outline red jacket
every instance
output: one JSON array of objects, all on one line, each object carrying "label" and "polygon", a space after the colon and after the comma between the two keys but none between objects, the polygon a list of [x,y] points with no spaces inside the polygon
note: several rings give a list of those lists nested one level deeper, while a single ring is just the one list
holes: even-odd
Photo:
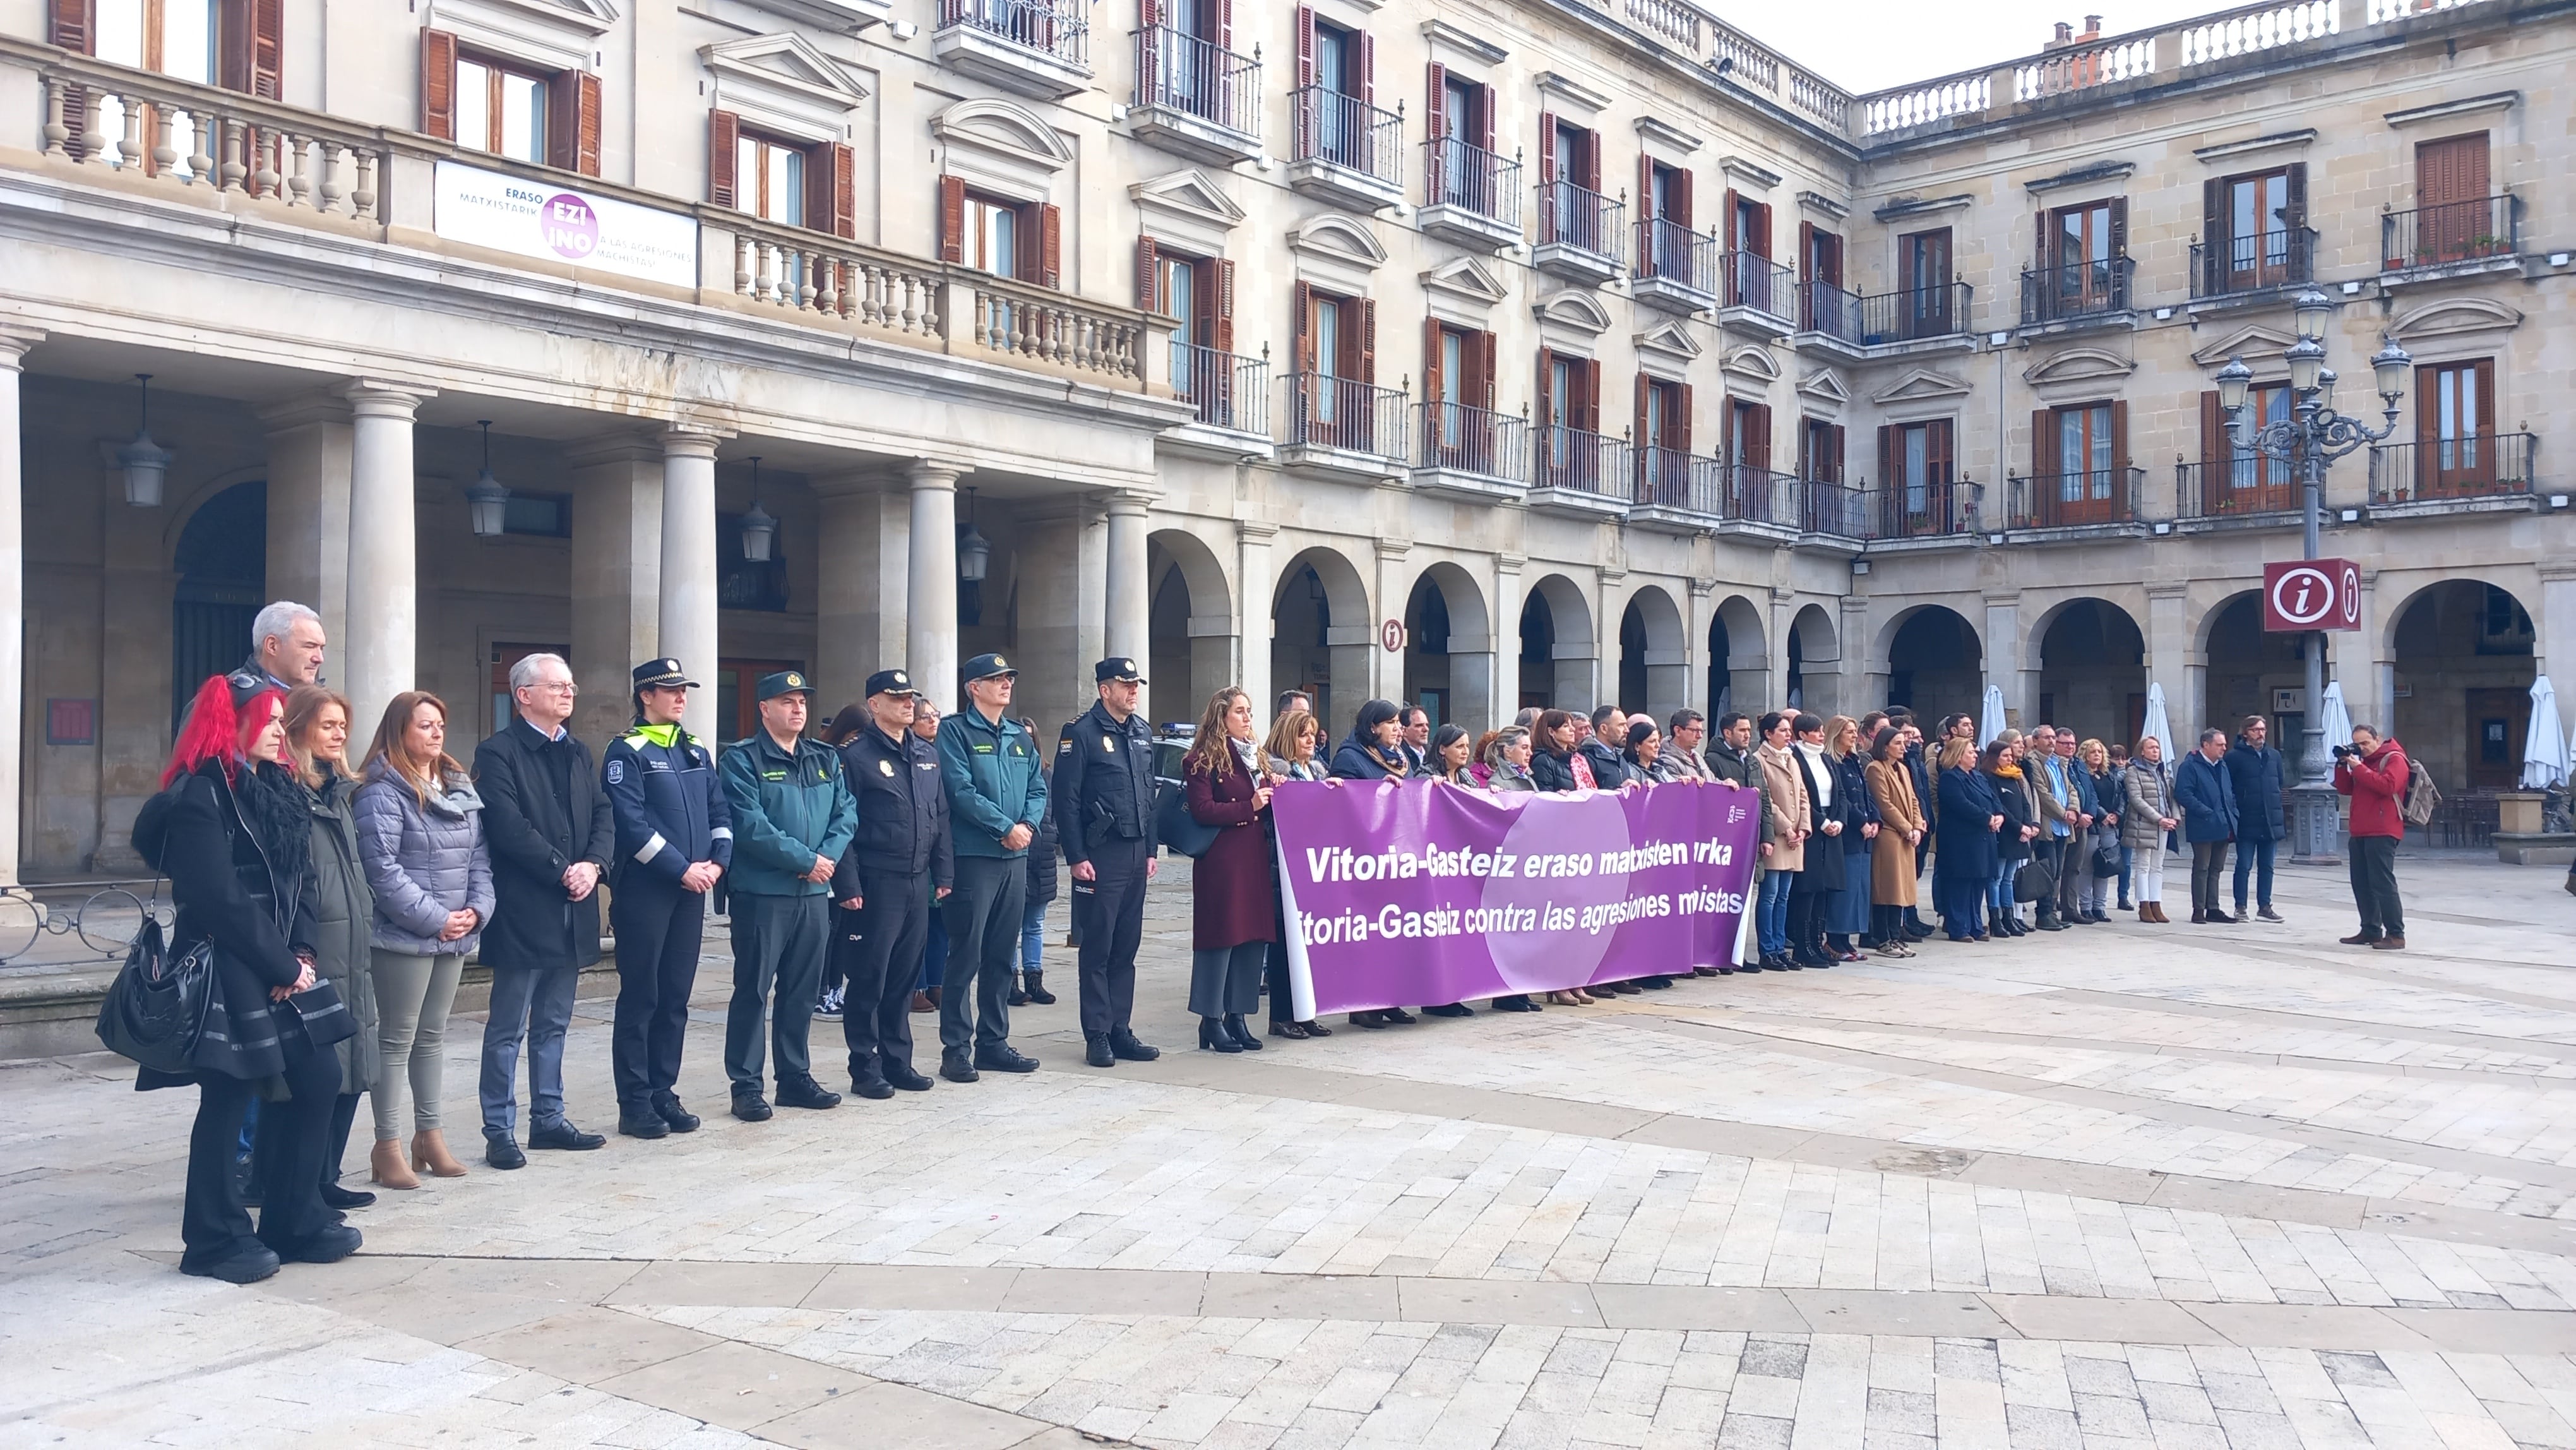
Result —
[{"label": "red jacket", "polygon": [[2399,742],[2389,738],[2367,757],[2346,756],[2338,760],[2333,777],[2335,790],[2352,798],[2349,835],[2403,839],[2405,824],[2401,810],[2409,779],[2409,763]]}]

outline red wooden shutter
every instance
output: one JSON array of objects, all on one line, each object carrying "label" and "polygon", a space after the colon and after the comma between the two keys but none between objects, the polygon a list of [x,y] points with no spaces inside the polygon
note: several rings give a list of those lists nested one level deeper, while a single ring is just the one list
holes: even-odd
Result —
[{"label": "red wooden shutter", "polygon": [[1771,231],[1772,209],[1768,203],[1754,206],[1752,217],[1755,235],[1747,241],[1748,248],[1757,256],[1769,259],[1772,255],[1772,236]]},{"label": "red wooden shutter", "polygon": [[1489,410],[1497,407],[1496,369],[1497,337],[1488,331],[1472,335],[1477,361],[1475,380],[1477,386],[1476,405]]},{"label": "red wooden shutter", "polygon": [[[573,78],[577,96],[576,136],[577,140],[573,169],[580,174],[595,177],[601,174],[602,129],[602,91],[600,77],[588,72],[580,72]],[[849,206],[850,183],[844,180],[837,184],[843,207]],[[839,167],[848,167],[850,147],[835,147]],[[837,232],[842,236],[855,237],[854,212],[849,229]]]},{"label": "red wooden shutter", "polygon": [[1316,29],[1315,12],[1311,6],[1299,5],[1294,12],[1295,58],[1295,85],[1301,89],[1317,85],[1316,64]]},{"label": "red wooden shutter", "polygon": [[1446,69],[1443,63],[1435,61],[1427,63],[1427,139],[1438,140],[1449,136],[1449,119],[1447,113]]},{"label": "red wooden shutter", "polygon": [[[829,147],[829,171],[833,204],[829,219],[829,233],[840,238],[856,240],[855,149],[848,144],[832,143]],[[591,174],[596,174],[597,155],[595,144],[589,154]]]},{"label": "red wooden shutter", "polygon": [[1816,274],[1813,264],[1815,247],[1815,228],[1811,221],[1802,220],[1799,224],[1798,254],[1796,261],[1798,278],[1802,282],[1821,280]]},{"label": "red wooden shutter", "polygon": [[1578,165],[1577,184],[1598,193],[1603,184],[1601,165],[1601,139],[1598,132],[1587,130],[1580,133],[1578,150],[1581,158]]},{"label": "red wooden shutter", "polygon": [[1361,299],[1356,303],[1359,314],[1359,326],[1357,332],[1359,351],[1356,375],[1359,382],[1372,385],[1376,384],[1376,307],[1373,299]]},{"label": "red wooden shutter", "polygon": [[1902,476],[1902,450],[1901,429],[1894,425],[1882,425],[1876,431],[1879,481],[1882,491],[1893,494],[1908,482]]},{"label": "red wooden shutter", "polygon": [[95,0],[50,0],[49,42],[56,46],[84,54],[95,54],[96,30]]},{"label": "red wooden shutter", "polygon": [[1149,103],[1160,103],[1170,99],[1163,92],[1168,84],[1160,58],[1163,37],[1159,34],[1164,21],[1159,0],[1139,0],[1139,78],[1140,100]]},{"label": "red wooden shutter", "polygon": [[1542,186],[1551,188],[1558,179],[1559,168],[1557,120],[1553,113],[1542,112],[1540,117],[1539,158],[1539,179]]},{"label": "red wooden shutter", "polygon": [[2036,478],[2056,475],[2059,465],[2059,450],[2057,432],[2057,416],[2052,409],[2035,409],[2032,415],[2030,476]]},{"label": "red wooden shutter", "polygon": [[1678,451],[1686,453],[1692,448],[1692,428],[1694,404],[1694,386],[1683,382],[1676,389],[1678,400],[1678,417],[1672,423],[1675,434],[1671,446]]},{"label": "red wooden shutter", "polygon": [[1294,284],[1292,295],[1293,323],[1293,370],[1300,374],[1311,374],[1319,370],[1314,323],[1315,299],[1311,283],[1301,281]]},{"label": "red wooden shutter", "polygon": [[2203,489],[2213,491],[2219,486],[2215,471],[2232,457],[2232,445],[2227,435],[2225,412],[2218,392],[2211,390],[2201,393],[2199,406],[2201,457],[2204,467]]},{"label": "red wooden shutter", "polygon": [[1739,218],[1741,211],[1739,193],[1732,187],[1725,191],[1723,200],[1722,229],[1724,250],[1731,254],[1739,250],[1743,244],[1739,232]]},{"label": "red wooden shutter", "polygon": [[1212,38],[1219,51],[1231,51],[1233,0],[1215,0],[1214,12],[1215,34]]},{"label": "red wooden shutter", "polygon": [[1746,447],[1747,460],[1755,467],[1766,472],[1771,470],[1772,464],[1771,410],[1767,404],[1747,405],[1745,414],[1748,436]]},{"label": "red wooden shutter", "polygon": [[2115,400],[2111,406],[2111,422],[2114,468],[2122,475],[2121,486],[2125,487],[2125,476],[2130,464],[2127,431],[2127,403],[2123,400]]},{"label": "red wooden shutter", "polygon": [[1598,359],[1587,359],[1582,363],[1583,397],[1583,418],[1579,426],[1584,431],[1598,433],[1600,429],[1601,381],[1601,365]]},{"label": "red wooden shutter", "polygon": [[1213,295],[1214,311],[1210,332],[1211,346],[1218,352],[1231,354],[1234,348],[1235,294],[1235,261],[1217,258],[1212,264],[1215,285],[1211,288],[1203,287],[1201,292]]},{"label": "red wooden shutter", "polygon": [[[2493,361],[2480,360],[2473,364],[2478,395],[2475,422],[2478,435],[2483,438],[2492,438],[2496,431],[2494,407]],[[2492,450],[2481,450],[2481,456],[2487,458],[2489,468],[2493,467]]]},{"label": "red wooden shutter", "polygon": [[1927,473],[1933,482],[1946,485],[1954,480],[1954,424],[1952,419],[1938,419],[1927,424]]},{"label": "red wooden shutter", "polygon": [[1687,168],[1677,168],[1674,173],[1672,187],[1672,205],[1669,213],[1670,219],[1686,231],[1694,227],[1693,194],[1693,175]]},{"label": "red wooden shutter", "polygon": [[1845,482],[1846,450],[1847,434],[1844,425],[1829,425],[1827,433],[1829,452],[1830,481],[1838,485]]},{"label": "red wooden shutter", "polygon": [[[939,180],[940,232],[939,242],[940,258],[944,263],[961,264],[965,261],[966,233],[966,188],[963,178],[944,174]],[[723,153],[728,159],[725,183],[730,191],[730,159],[732,152],[729,146]],[[730,116],[718,112],[729,122]]]},{"label": "red wooden shutter", "polygon": [[1363,32],[1358,35],[1361,74],[1358,90],[1359,99],[1365,104],[1373,104],[1374,86],[1374,39],[1372,34]]},{"label": "red wooden shutter", "polygon": [[1542,429],[1554,426],[1556,422],[1553,411],[1553,359],[1551,350],[1541,347],[1536,353],[1536,379],[1534,416],[1537,426]]},{"label": "red wooden shutter", "polygon": [[2485,199],[2489,190],[2489,137],[2486,131],[2420,143],[2417,149],[2418,207],[2434,207]]},{"label": "red wooden shutter", "polygon": [[[430,137],[453,142],[456,138],[456,38],[452,33],[425,28],[421,33],[421,131]],[[725,153],[729,159],[732,151],[729,145]]]},{"label": "red wooden shutter", "polygon": [[1141,235],[1138,239],[1135,265],[1136,305],[1140,311],[1160,314],[1165,305],[1161,295],[1161,273],[1157,243],[1150,235]]},{"label": "red wooden shutter", "polygon": [[1635,266],[1639,275],[1655,275],[1653,264],[1653,222],[1659,219],[1654,204],[1654,165],[1650,157],[1641,153],[1638,160],[1637,227],[1637,256]]},{"label": "red wooden shutter", "polygon": [[1475,91],[1476,104],[1475,109],[1474,144],[1489,152],[1494,150],[1496,139],[1496,118],[1495,93],[1491,87],[1479,84]]},{"label": "red wooden shutter", "polygon": [[[1061,207],[1051,204],[1040,203],[1024,210],[1023,226],[1025,234],[1033,233],[1036,247],[1031,279],[1043,287],[1062,290],[1062,262]],[[1034,220],[1035,227],[1028,227],[1029,220]],[[1034,211],[1033,219],[1025,214]]]},{"label": "red wooden shutter", "polygon": [[739,122],[735,113],[722,110],[710,111],[709,151],[708,162],[710,204],[726,207],[738,207],[737,157],[739,142]]},{"label": "red wooden shutter", "polygon": [[223,88],[272,100],[281,98],[283,0],[223,0],[216,12],[219,47],[217,81]]},{"label": "red wooden shutter", "polygon": [[1424,324],[1423,360],[1424,400],[1435,403],[1440,402],[1444,396],[1441,386],[1443,368],[1442,327],[1435,319],[1426,318]]},{"label": "red wooden shutter", "polygon": [[1650,428],[1649,403],[1653,382],[1649,375],[1640,370],[1635,377],[1631,439],[1638,448],[1656,446],[1661,441],[1653,435]]}]

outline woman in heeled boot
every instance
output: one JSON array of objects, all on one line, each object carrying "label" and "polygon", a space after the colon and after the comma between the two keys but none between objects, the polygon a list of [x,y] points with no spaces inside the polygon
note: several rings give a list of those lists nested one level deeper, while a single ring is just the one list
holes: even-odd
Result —
[{"label": "woman in heeled boot", "polygon": [[[456,1178],[467,1172],[447,1148],[440,1119],[445,1028],[465,957],[473,952],[495,901],[489,853],[481,830],[482,803],[465,771],[444,749],[447,711],[437,697],[417,691],[400,693],[389,703],[365,760],[365,778],[354,800],[359,849],[376,907],[371,935],[373,980],[379,1015],[380,1074],[371,1095],[377,1143],[371,1160],[377,1183],[396,1188],[418,1187],[417,1172]],[[407,1167],[400,1141],[406,1105],[413,1132]]]},{"label": "woman in heeled boot", "polygon": [[1245,1016],[1257,1008],[1266,954],[1279,929],[1272,890],[1269,806],[1273,788],[1267,758],[1255,736],[1251,699],[1240,688],[1226,687],[1210,697],[1182,765],[1187,809],[1200,824],[1218,828],[1215,839],[1193,869],[1193,950],[1189,1008],[1200,1017],[1199,1047],[1223,1053],[1262,1050],[1263,1043],[1246,1026]]},{"label": "woman in heeled boot", "polygon": [[287,749],[307,791],[311,823],[311,852],[317,888],[314,900],[315,970],[338,990],[358,1031],[335,1048],[342,1077],[322,1166],[321,1197],[333,1209],[363,1208],[374,1201],[373,1194],[340,1186],[346,1146],[361,1096],[374,1088],[379,1068],[378,1018],[369,953],[374,904],[359,851],[352,803],[357,784],[345,760],[352,723],[348,699],[323,687],[306,685],[288,695],[284,717]]},{"label": "woman in heeled boot", "polygon": [[2141,739],[2125,773],[2126,804],[2120,837],[2131,853],[2130,888],[2140,922],[2170,923],[2160,904],[2166,836],[2178,823],[2171,791],[2171,778],[2163,766],[2161,741],[2151,736]]}]

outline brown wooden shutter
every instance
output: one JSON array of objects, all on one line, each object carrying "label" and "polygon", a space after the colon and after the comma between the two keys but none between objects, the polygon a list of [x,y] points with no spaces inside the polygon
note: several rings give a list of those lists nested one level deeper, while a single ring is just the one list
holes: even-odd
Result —
[{"label": "brown wooden shutter", "polygon": [[739,206],[739,192],[737,175],[739,136],[738,116],[730,111],[713,110],[710,114],[708,170],[709,178],[709,203],[728,208]]},{"label": "brown wooden shutter", "polygon": [[2032,415],[2030,477],[2053,476],[2058,470],[2059,451],[2057,432],[2057,416],[2052,409],[2035,409]]},{"label": "brown wooden shutter", "polygon": [[1489,331],[1470,335],[1476,364],[1472,379],[1475,386],[1475,405],[1490,410],[1497,408],[1496,366],[1499,339]]},{"label": "brown wooden shutter", "polygon": [[1543,111],[1539,118],[1539,179],[1542,187],[1551,188],[1559,177],[1558,134],[1555,114]]},{"label": "brown wooden shutter", "polygon": [[1140,235],[1137,244],[1135,271],[1136,305],[1140,311],[1159,314],[1164,311],[1165,304],[1161,295],[1161,271],[1156,240],[1149,235]]},{"label": "brown wooden shutter", "polygon": [[2481,132],[2420,143],[2417,148],[2417,206],[2432,207],[2481,200],[2487,196],[2489,183],[2489,134]]},{"label": "brown wooden shutter", "polygon": [[1542,346],[1536,353],[1536,383],[1532,413],[1537,427],[1544,429],[1555,425],[1552,385],[1553,376],[1552,351]]},{"label": "brown wooden shutter", "polygon": [[2121,475],[2120,486],[2125,487],[2127,470],[2130,466],[2127,426],[2127,403],[2123,400],[2115,400],[2111,405],[2111,423],[2113,450],[2113,467]]},{"label": "brown wooden shutter", "polygon": [[1236,266],[1234,260],[1216,259],[1211,265],[1214,275],[1214,286],[1201,288],[1203,294],[1213,295],[1214,312],[1209,333],[1212,347],[1218,352],[1231,354],[1234,349]]},{"label": "brown wooden shutter", "polygon": [[1424,354],[1422,375],[1425,387],[1423,398],[1427,401],[1438,403],[1443,397],[1441,386],[1443,368],[1442,327],[1435,319],[1426,318],[1424,322],[1423,341]]},{"label": "brown wooden shutter", "polygon": [[1839,485],[1845,482],[1846,451],[1847,433],[1843,424],[1828,425],[1827,435],[1832,482]]},{"label": "brown wooden shutter", "polygon": [[2224,291],[2232,265],[2230,234],[2232,216],[2229,204],[2230,181],[2214,177],[2204,182],[2204,199],[2202,276],[2198,281],[2204,295],[2217,295]]},{"label": "brown wooden shutter", "polygon": [[2216,470],[2232,457],[2232,446],[2227,434],[2225,412],[2218,392],[2209,390],[2201,392],[2199,406],[2201,457],[2204,468],[2203,489],[2213,491],[2217,486]]},{"label": "brown wooden shutter", "polygon": [[1693,175],[1687,168],[1676,168],[1673,176],[1671,219],[1685,231],[1694,227],[1693,212]]},{"label": "brown wooden shutter", "polygon": [[56,46],[84,54],[95,54],[96,32],[95,0],[50,0],[49,29],[49,42]]},{"label": "brown wooden shutter", "polygon": [[1597,359],[1587,359],[1582,363],[1583,377],[1584,416],[1580,426],[1583,430],[1596,433],[1600,432],[1601,384],[1601,362]]},{"label": "brown wooden shutter", "polygon": [[[594,177],[601,175],[602,133],[603,129],[601,80],[597,75],[582,71],[573,78],[577,99],[575,172]],[[838,193],[845,207],[850,205],[850,184],[844,181],[839,184]],[[841,165],[848,165],[849,147],[835,147]],[[853,212],[849,229],[837,232],[842,236],[855,237],[855,220]]]},{"label": "brown wooden shutter", "polygon": [[1811,221],[1802,220],[1799,224],[1799,236],[1796,262],[1798,279],[1802,282],[1818,280],[1813,268],[1815,227]]},{"label": "brown wooden shutter", "polygon": [[2115,259],[2126,258],[2127,218],[2126,198],[2113,198],[2109,206],[2111,233],[2110,255]]},{"label": "brown wooden shutter", "polygon": [[1748,436],[1744,445],[1747,461],[1760,470],[1767,472],[1772,470],[1771,411],[1767,404],[1748,404],[1744,410],[1744,419]]},{"label": "brown wooden shutter", "polygon": [[[2307,183],[2305,162],[2289,164],[2285,171],[2286,189],[2284,227],[2294,233],[2303,230],[2306,224]],[[2294,237],[2290,244],[2294,249],[2305,246],[2304,240]]]},{"label": "brown wooden shutter", "polygon": [[1292,293],[1293,325],[1293,369],[1300,374],[1312,374],[1318,370],[1317,344],[1314,323],[1315,299],[1311,283],[1301,281],[1294,284]]},{"label": "brown wooden shutter", "polygon": [[1675,435],[1671,446],[1684,453],[1689,452],[1693,445],[1694,390],[1692,384],[1682,383],[1676,388],[1678,412],[1678,418],[1674,422]]},{"label": "brown wooden shutter", "polygon": [[1755,235],[1747,241],[1749,249],[1756,255],[1767,259],[1772,256],[1772,207],[1764,202],[1753,207],[1753,216]]},{"label": "brown wooden shutter", "polygon": [[580,88],[576,82],[577,71],[555,75],[545,86],[546,115],[545,120],[546,164],[564,170],[577,170],[580,133]]},{"label": "brown wooden shutter", "polygon": [[1214,44],[1221,51],[1231,51],[1233,16],[1233,0],[1215,0],[1213,17],[1215,26]]},{"label": "brown wooden shutter", "polygon": [[1363,32],[1358,35],[1361,76],[1358,88],[1359,98],[1363,104],[1373,104],[1374,88],[1374,37],[1371,33]]},{"label": "brown wooden shutter", "polygon": [[1063,286],[1062,265],[1062,231],[1061,208],[1053,204],[1040,203],[1023,209],[1023,232],[1034,237],[1035,252],[1028,279],[1048,288],[1061,290]]},{"label": "brown wooden shutter", "polygon": [[[966,233],[966,187],[963,178],[951,175],[939,177],[940,258],[944,263],[961,264],[965,261]],[[728,159],[726,182],[730,189],[730,163]],[[729,146],[723,153],[729,159],[733,153]]]},{"label": "brown wooden shutter", "polygon": [[1723,194],[1722,233],[1724,250],[1731,254],[1741,249],[1742,241],[1739,232],[1739,218],[1742,210],[1738,191],[1730,187]]},{"label": "brown wooden shutter", "polygon": [[1640,371],[1635,375],[1631,440],[1638,448],[1656,446],[1661,442],[1651,432],[1649,403],[1653,381],[1647,373]]},{"label": "brown wooden shutter", "polygon": [[1377,342],[1376,327],[1376,307],[1373,299],[1359,299],[1356,304],[1359,316],[1359,325],[1356,331],[1358,354],[1357,380],[1365,384],[1373,385],[1377,382],[1376,363]]},{"label": "brown wooden shutter", "polygon": [[217,8],[218,53],[216,80],[224,88],[270,100],[281,99],[283,0],[223,0]]},{"label": "brown wooden shutter", "polygon": [[[845,143],[833,143],[828,147],[830,179],[833,203],[828,229],[832,235],[845,239],[856,240],[856,222],[855,148]],[[590,153],[592,174],[596,174],[596,147]]]},{"label": "brown wooden shutter", "polygon": [[1954,422],[1950,419],[1939,419],[1927,424],[1927,473],[1932,481],[1945,485],[1954,481]]},{"label": "brown wooden shutter", "polygon": [[1650,156],[1641,153],[1638,160],[1637,229],[1637,255],[1635,266],[1639,275],[1654,275],[1653,258],[1653,222],[1659,220],[1654,201],[1654,164]]},{"label": "brown wooden shutter", "polygon": [[1317,85],[1316,64],[1316,27],[1315,12],[1311,6],[1299,5],[1294,11],[1295,83],[1301,89]]},{"label": "brown wooden shutter", "polygon": [[455,37],[452,33],[425,28],[421,33],[421,131],[434,138],[453,142],[457,137],[456,114],[457,53]]},{"label": "brown wooden shutter", "polygon": [[1578,150],[1581,158],[1576,179],[1577,184],[1597,193],[1603,186],[1601,144],[1599,132],[1586,130],[1580,133]]},{"label": "brown wooden shutter", "polygon": [[1152,103],[1162,103],[1172,99],[1163,92],[1169,85],[1160,56],[1164,41],[1160,31],[1164,22],[1159,0],[1140,0],[1138,42],[1140,47],[1138,60],[1140,100]]},{"label": "brown wooden shutter", "polygon": [[[2492,438],[2496,432],[2494,404],[2493,364],[2491,360],[2478,360],[2473,366],[2478,394],[2475,424],[2478,436]],[[2491,470],[2494,465],[2491,451],[2482,451],[2480,455],[2488,460],[2487,467]]]},{"label": "brown wooden shutter", "polygon": [[1448,137],[1450,118],[1447,113],[1446,74],[1445,64],[1434,61],[1427,64],[1427,106],[1426,139],[1436,140]]},{"label": "brown wooden shutter", "polygon": [[1876,429],[1879,483],[1882,492],[1894,494],[1907,483],[1902,476],[1902,429],[1895,425],[1882,425]]}]

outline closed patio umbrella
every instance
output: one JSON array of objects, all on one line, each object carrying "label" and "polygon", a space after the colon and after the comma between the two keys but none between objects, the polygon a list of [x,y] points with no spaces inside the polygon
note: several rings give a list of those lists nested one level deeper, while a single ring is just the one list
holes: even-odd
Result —
[{"label": "closed patio umbrella", "polygon": [[1990,743],[2001,735],[2007,727],[2008,718],[2004,695],[1998,684],[1988,683],[1981,706],[1979,725],[1980,729],[1980,744]]},{"label": "closed patio umbrella", "polygon": [[2171,731],[2166,701],[2160,684],[2150,682],[2141,729],[2141,738],[2154,738],[2159,742],[2162,758],[2169,771],[2177,759]]},{"label": "closed patio umbrella", "polygon": [[2520,783],[2525,790],[2544,790],[2567,783],[2570,772],[2570,745],[2561,723],[2550,677],[2540,674],[2530,689],[2531,706]]},{"label": "closed patio umbrella", "polygon": [[2328,684],[2323,693],[2321,727],[2324,741],[2329,751],[2335,746],[2350,744],[2352,729],[2352,720],[2339,681]]}]

